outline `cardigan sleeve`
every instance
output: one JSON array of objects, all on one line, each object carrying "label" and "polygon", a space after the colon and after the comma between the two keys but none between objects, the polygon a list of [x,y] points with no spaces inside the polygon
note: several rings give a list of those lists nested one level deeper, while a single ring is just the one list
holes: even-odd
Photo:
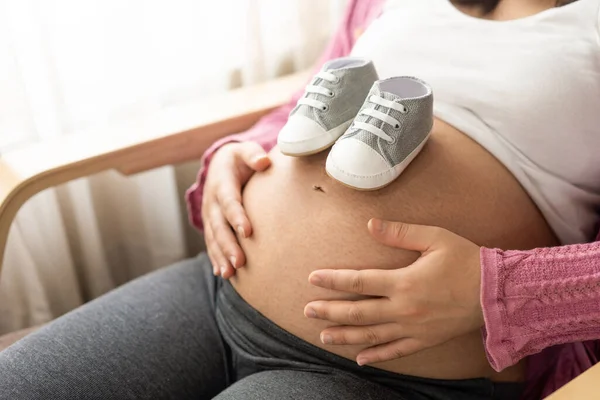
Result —
[{"label": "cardigan sleeve", "polygon": [[508,251],[481,248],[482,285],[481,299],[485,322],[483,335],[488,358],[493,368],[498,371],[514,364],[526,356],[536,353],[554,345],[600,339],[600,240],[592,243],[538,249],[527,251]]}]

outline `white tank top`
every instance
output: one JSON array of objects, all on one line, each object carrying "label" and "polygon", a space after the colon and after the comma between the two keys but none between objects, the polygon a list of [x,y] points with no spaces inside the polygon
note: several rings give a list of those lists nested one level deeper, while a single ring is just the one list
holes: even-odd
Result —
[{"label": "white tank top", "polygon": [[373,59],[381,78],[402,75],[413,75],[425,80],[433,87],[435,102],[435,115],[465,133],[489,151],[509,169],[529,194],[563,243],[585,242],[592,239],[600,211],[600,0],[580,0],[562,7],[550,9],[529,17],[508,21],[492,21],[471,17],[461,12],[448,0],[389,0],[382,15],[364,32],[353,49],[353,55]]}]

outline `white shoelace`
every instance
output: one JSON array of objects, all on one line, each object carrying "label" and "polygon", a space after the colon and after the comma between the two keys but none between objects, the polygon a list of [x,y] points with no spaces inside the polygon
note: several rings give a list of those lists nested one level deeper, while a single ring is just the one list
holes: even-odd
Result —
[{"label": "white shoelace", "polygon": [[[320,86],[311,84],[306,87],[306,92],[304,96],[298,102],[299,105],[305,105],[325,111],[329,110],[328,109],[328,105],[325,103],[316,99],[308,98],[307,95],[312,93],[316,94],[320,94],[329,97],[334,97],[335,93],[331,90],[327,88]],[[340,80],[334,74],[324,71],[322,71],[315,75],[315,78],[319,78],[325,81],[333,83],[336,83]]]},{"label": "white shoelace", "polygon": [[[390,125],[396,129],[400,129],[400,122],[386,113],[384,113],[373,108],[367,108],[362,110],[359,115],[365,115],[381,121]],[[353,127],[357,129],[361,129],[371,133],[390,143],[394,143],[395,139],[384,132],[382,129],[375,126],[370,123],[360,122],[354,122]],[[379,96],[373,95],[368,98],[369,102],[391,109],[398,111],[403,114],[409,111],[405,106],[395,101],[388,100]]]}]

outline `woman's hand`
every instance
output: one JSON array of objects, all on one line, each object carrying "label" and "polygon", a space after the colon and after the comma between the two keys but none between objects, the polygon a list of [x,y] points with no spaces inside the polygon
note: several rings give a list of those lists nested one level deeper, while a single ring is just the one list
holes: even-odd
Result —
[{"label": "woman's hand", "polygon": [[207,252],[213,266],[213,273],[228,279],[235,274],[235,269],[245,265],[245,256],[239,244],[232,228],[242,237],[249,237],[252,233],[252,228],[242,204],[242,188],[256,171],[262,171],[269,167],[271,162],[266,153],[261,146],[253,142],[227,144],[218,150],[213,157],[208,170],[202,205],[202,214]]},{"label": "woman's hand", "polygon": [[323,344],[342,345],[372,345],[357,355],[357,362],[361,365],[390,360],[409,355],[479,329],[484,323],[480,302],[480,272],[479,247],[471,242],[442,228],[407,224],[371,219],[368,225],[370,233],[379,241],[386,245],[421,252],[421,257],[408,267],[395,270],[315,270],[309,277],[309,282],[314,285],[334,290],[378,297],[355,301],[315,301],[308,304],[304,312],[307,317],[329,320],[342,325],[326,329],[320,334]]}]

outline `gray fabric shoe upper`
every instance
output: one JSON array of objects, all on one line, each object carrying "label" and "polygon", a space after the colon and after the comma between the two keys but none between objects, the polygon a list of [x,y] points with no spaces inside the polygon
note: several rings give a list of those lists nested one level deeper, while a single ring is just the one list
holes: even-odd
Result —
[{"label": "gray fabric shoe upper", "polygon": [[[362,122],[371,124],[381,129],[395,140],[391,143],[370,132],[350,126],[346,133],[337,142],[352,138],[360,140],[382,155],[391,167],[399,164],[409,156],[428,136],[433,125],[433,95],[430,86],[422,80],[412,77],[396,77],[376,82],[369,93],[354,122]],[[369,99],[372,96],[380,96],[387,100],[395,101],[407,107],[407,112],[403,113],[396,110],[372,103]],[[362,110],[373,108],[392,117],[400,122],[400,126],[396,127],[374,117],[362,114]]]},{"label": "gray fabric shoe upper", "polygon": [[315,77],[311,84],[329,89],[334,93],[333,97],[317,93],[305,93],[304,97],[317,100],[326,104],[327,110],[318,109],[309,105],[299,104],[291,111],[290,116],[298,115],[307,117],[315,121],[323,128],[328,131],[355,117],[374,82],[378,80],[378,75],[372,62],[362,58],[344,57],[327,62],[321,69],[338,77],[338,82],[331,82]]}]

